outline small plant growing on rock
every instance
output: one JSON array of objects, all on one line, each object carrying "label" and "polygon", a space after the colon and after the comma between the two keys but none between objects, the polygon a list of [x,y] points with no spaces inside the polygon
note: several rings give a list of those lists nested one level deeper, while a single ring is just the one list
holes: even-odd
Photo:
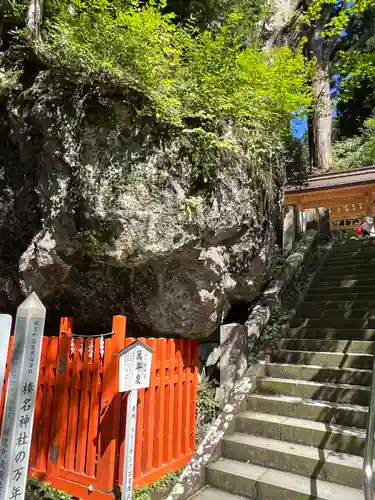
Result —
[{"label": "small plant growing on rock", "polygon": [[209,426],[218,416],[220,409],[219,403],[215,400],[216,390],[216,384],[207,378],[201,381],[198,391],[197,404],[196,433],[197,443],[200,443],[204,437]]},{"label": "small plant growing on rock", "polygon": [[199,202],[198,198],[194,197],[190,197],[185,199],[185,206],[187,213],[191,216],[196,214],[197,212]]}]

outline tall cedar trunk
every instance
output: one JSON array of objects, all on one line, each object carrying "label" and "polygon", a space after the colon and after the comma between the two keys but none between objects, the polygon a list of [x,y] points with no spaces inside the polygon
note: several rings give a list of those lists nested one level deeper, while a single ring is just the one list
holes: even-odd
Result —
[{"label": "tall cedar trunk", "polygon": [[312,116],[311,113],[308,117],[307,122],[308,137],[309,157],[309,163],[310,167],[314,167],[314,148],[315,150],[314,144],[313,123]]},{"label": "tall cedar trunk", "polygon": [[328,65],[318,60],[315,74],[312,81],[313,97],[312,127],[313,143],[313,162],[314,168],[320,171],[326,171],[330,169],[332,165],[332,109],[330,91],[330,81]]},{"label": "tall cedar trunk", "polygon": [[43,19],[43,0],[30,0],[27,16],[26,25],[26,31],[31,39],[36,40],[40,38],[41,30]]}]

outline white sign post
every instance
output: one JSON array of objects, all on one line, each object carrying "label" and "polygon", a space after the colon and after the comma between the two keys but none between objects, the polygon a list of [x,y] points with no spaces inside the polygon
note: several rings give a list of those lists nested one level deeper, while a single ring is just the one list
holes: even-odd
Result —
[{"label": "white sign post", "polygon": [[134,464],[135,441],[137,412],[137,390],[149,387],[150,383],[150,379],[152,358],[152,349],[142,343],[137,341],[118,352],[120,368],[119,371],[119,392],[128,392],[127,406],[126,427],[123,473],[122,500],[132,500]]},{"label": "white sign post", "polygon": [[9,346],[10,332],[11,334],[12,317],[7,314],[0,314],[0,395],[2,390],[3,386],[4,379]]},{"label": "white sign post", "polygon": [[33,292],[19,307],[17,311],[14,340],[8,386],[6,394],[0,446],[0,500],[24,500],[32,435],[34,413],[40,360],[46,311],[38,296]]}]

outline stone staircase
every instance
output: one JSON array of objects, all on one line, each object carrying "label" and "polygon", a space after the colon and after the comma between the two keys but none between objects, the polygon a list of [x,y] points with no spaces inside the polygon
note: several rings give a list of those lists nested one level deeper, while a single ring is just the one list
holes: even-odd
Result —
[{"label": "stone staircase", "polygon": [[197,494],[194,500],[235,499],[243,498],[257,500],[275,499],[292,500],[363,500],[363,460],[367,414],[370,391],[373,346],[375,337],[375,240],[350,240],[335,245],[319,273],[314,279],[291,324],[287,338],[281,340],[266,366],[266,377],[257,381],[257,392],[248,397],[247,412],[237,415],[234,433],[224,438],[222,445],[222,458],[207,467],[206,474],[208,487]]}]

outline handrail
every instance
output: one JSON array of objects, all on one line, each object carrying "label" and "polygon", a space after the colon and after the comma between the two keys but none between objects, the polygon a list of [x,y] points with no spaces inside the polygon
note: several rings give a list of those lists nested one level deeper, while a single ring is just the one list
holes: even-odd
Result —
[{"label": "handrail", "polygon": [[374,500],[373,481],[373,467],[374,445],[375,419],[375,354],[373,360],[372,378],[370,399],[369,403],[366,436],[363,471],[365,500]]}]

